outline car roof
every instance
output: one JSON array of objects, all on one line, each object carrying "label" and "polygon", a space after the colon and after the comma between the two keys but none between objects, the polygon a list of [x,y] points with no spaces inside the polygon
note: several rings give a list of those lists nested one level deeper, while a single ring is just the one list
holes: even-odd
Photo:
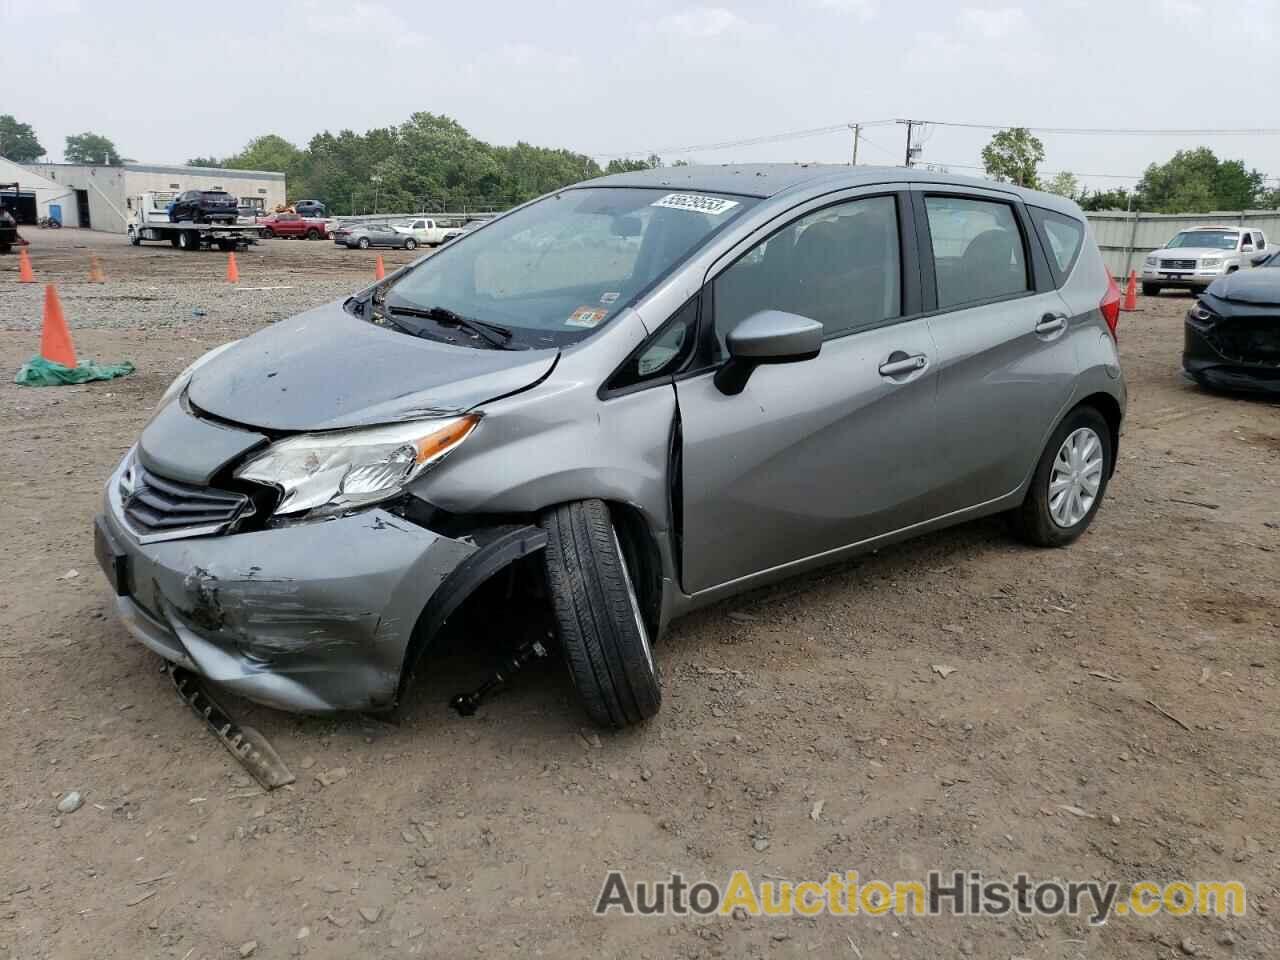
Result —
[{"label": "car roof", "polygon": [[767,198],[790,192],[819,193],[834,189],[881,183],[932,183],[997,190],[1020,196],[1025,202],[1081,217],[1079,208],[1074,202],[1055,195],[988,180],[917,168],[806,163],[767,163],[757,164],[694,165],[656,168],[610,175],[577,184],[574,187],[638,187],[695,190]]},{"label": "car roof", "polygon": [[1185,228],[1179,232],[1202,231],[1238,231],[1243,228],[1238,226],[1228,225],[1201,225]]}]

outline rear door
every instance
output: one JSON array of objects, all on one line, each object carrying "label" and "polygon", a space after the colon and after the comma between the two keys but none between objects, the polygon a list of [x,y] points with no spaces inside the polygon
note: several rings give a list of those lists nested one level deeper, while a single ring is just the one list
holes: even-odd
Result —
[{"label": "rear door", "polygon": [[1068,306],[1059,293],[1030,216],[1016,196],[1001,191],[922,184],[913,189],[922,268],[923,295],[938,356],[938,439],[929,467],[934,479],[927,512],[932,519],[991,502],[1016,490],[1039,458],[1045,435],[1072,398],[1077,368]]},{"label": "rear door", "polygon": [[908,191],[850,191],[802,205],[777,220],[762,240],[754,233],[712,269],[703,295],[714,364],[723,360],[725,335],[748,316],[765,309],[783,310],[823,322],[826,336],[819,356],[807,361],[757,367],[741,395],[725,396],[713,385],[713,369],[676,380],[683,439],[683,587],[693,594],[825,554],[913,524],[921,518],[934,439],[936,352],[928,321],[921,316],[918,273]]}]

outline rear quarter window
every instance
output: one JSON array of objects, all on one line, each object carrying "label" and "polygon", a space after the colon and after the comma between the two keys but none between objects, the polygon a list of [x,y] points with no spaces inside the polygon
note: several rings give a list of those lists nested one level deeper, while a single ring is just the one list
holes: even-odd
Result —
[{"label": "rear quarter window", "polygon": [[1028,207],[1048,257],[1056,283],[1059,287],[1071,274],[1083,248],[1087,228],[1083,222],[1070,216],[1036,207]]}]

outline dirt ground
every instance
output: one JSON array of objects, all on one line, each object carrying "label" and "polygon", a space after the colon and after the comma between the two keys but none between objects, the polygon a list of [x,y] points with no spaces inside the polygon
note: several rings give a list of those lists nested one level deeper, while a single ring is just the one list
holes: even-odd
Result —
[{"label": "dirt ground", "polygon": [[[994,958],[1276,957],[1280,952],[1280,409],[1204,393],[1178,373],[1185,295],[1146,300],[1121,320],[1120,343],[1132,398],[1116,476],[1094,528],[1069,550],[1034,551],[1013,543],[997,520],[973,523],[720,605],[679,622],[657,651],[664,678],[664,708],[648,727],[610,736],[587,729],[563,671],[548,664],[464,721],[446,710],[447,697],[483,676],[480,657],[444,661],[415,690],[398,727],[374,718],[303,719],[223,698],[240,719],[263,730],[298,776],[296,785],[264,796],[180,701],[152,655],[119,627],[92,552],[91,524],[105,480],[171,379],[203,349],[356,287],[372,274],[374,256],[301,241],[270,241],[239,257],[242,285],[290,289],[236,291],[222,283],[225,255],[128,246],[118,236],[30,231],[37,278],[57,281],[82,355],[135,362],[137,374],[116,382],[43,390],[0,384],[0,431],[9,464],[0,480],[0,802],[0,957],[240,958],[328,958],[416,956]],[[637,879],[726,879],[734,868],[798,880],[857,869],[864,879],[920,879],[929,868],[1064,879],[1238,879],[1249,887],[1248,915],[1237,919],[1117,918],[1098,928],[1083,920],[857,917],[778,920],[594,918],[590,911],[610,867]],[[17,257],[0,258],[0,366],[11,373],[36,350],[41,288],[17,285]],[[87,285],[89,254],[100,255],[109,283]],[[55,808],[67,790],[81,791],[85,805],[64,816]],[[316,775],[341,770],[347,775],[325,787]]]}]

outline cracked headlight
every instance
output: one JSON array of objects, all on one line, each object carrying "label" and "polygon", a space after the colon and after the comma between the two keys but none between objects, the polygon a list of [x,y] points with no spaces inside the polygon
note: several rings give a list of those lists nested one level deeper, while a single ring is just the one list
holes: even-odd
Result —
[{"label": "cracked headlight", "polygon": [[275,515],[291,515],[320,508],[335,512],[381,501],[393,496],[431,464],[459,445],[479,423],[480,415],[472,414],[441,420],[415,421],[373,428],[300,435],[281,440],[239,468],[236,477],[274,486],[284,494]]}]

